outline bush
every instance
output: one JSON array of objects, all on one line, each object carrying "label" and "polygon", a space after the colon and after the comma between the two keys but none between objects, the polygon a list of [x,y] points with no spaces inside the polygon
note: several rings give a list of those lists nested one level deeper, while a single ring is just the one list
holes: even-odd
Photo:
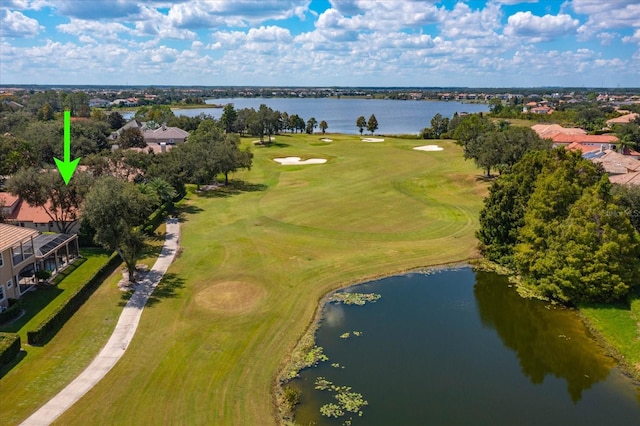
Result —
[{"label": "bush", "polygon": [[0,313],[0,324],[8,322],[18,317],[21,312],[22,304],[20,300],[10,298],[8,301],[9,305],[7,309]]},{"label": "bush", "polygon": [[155,210],[149,217],[147,221],[143,226],[143,232],[148,235],[152,235],[158,226],[163,222],[167,215],[169,208],[172,206],[173,202],[169,202],[162,205]]},{"label": "bush", "polygon": [[84,303],[94,291],[114,269],[121,261],[118,255],[115,252],[109,259],[107,263],[100,268],[93,276],[72,295],[69,299],[33,330],[27,332],[27,342],[31,345],[45,345]]},{"label": "bush", "polygon": [[10,362],[20,352],[21,346],[21,342],[20,338],[18,334],[10,333],[4,333],[0,332],[0,366],[4,365]]}]

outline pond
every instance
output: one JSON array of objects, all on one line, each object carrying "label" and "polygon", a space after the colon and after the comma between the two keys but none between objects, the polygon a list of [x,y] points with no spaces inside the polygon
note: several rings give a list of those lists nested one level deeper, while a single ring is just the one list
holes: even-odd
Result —
[{"label": "pond", "polygon": [[[365,99],[302,98],[225,98],[223,99],[208,99],[206,103],[222,105],[232,103],[236,109],[249,108],[259,109],[260,104],[265,104],[273,109],[290,114],[299,114],[305,121],[314,116],[318,122],[325,120],[328,124],[327,133],[338,133],[355,134],[359,132],[355,124],[358,117],[363,115],[367,120],[371,114],[375,115],[380,127],[375,133],[386,134],[417,134],[425,127],[430,126],[430,121],[435,114],[439,113],[445,117],[452,117],[455,112],[489,112],[488,104],[467,104],[453,101],[449,102],[433,101],[412,101]],[[222,108],[197,108],[193,109],[173,109],[175,116],[184,115],[192,117],[202,114],[210,115],[218,120],[222,114]],[[133,113],[123,113],[126,119],[133,117]]]},{"label": "pond", "polygon": [[[623,425],[640,424],[640,387],[621,372],[612,358],[608,357],[573,311],[549,305],[545,301],[522,299],[504,276],[462,268],[391,277],[351,287],[343,291],[381,294],[379,301],[361,306],[330,303],[323,307],[323,319],[316,335],[317,345],[322,347],[329,360],[304,371],[290,385],[301,390],[301,403],[296,411],[296,421],[300,424],[340,424],[351,419],[353,425],[569,425]],[[348,412],[337,420],[320,415],[321,405],[336,403],[335,392],[313,389],[319,376],[338,386],[349,386],[369,403],[362,408],[362,417]]]}]

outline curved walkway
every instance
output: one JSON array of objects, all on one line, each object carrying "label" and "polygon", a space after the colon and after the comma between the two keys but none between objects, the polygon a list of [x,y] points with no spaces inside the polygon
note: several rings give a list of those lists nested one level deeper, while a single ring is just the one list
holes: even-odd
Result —
[{"label": "curved walkway", "polygon": [[166,239],[160,254],[153,267],[139,284],[126,305],[110,338],[106,345],[88,367],[75,379],[54,397],[21,424],[26,426],[37,425],[49,425],[54,421],[98,383],[115,365],[125,352],[135,333],[144,307],[155,288],[174,259],[179,246],[180,227],[177,219],[168,219],[166,227]]}]

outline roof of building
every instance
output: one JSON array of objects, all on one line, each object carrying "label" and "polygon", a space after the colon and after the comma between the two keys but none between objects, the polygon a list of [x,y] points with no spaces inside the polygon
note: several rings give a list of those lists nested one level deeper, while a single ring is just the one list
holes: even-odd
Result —
[{"label": "roof of building", "polygon": [[[7,220],[11,221],[20,222],[47,223],[52,221],[51,217],[47,213],[44,208],[30,205],[25,200],[19,200],[14,208],[7,217]],[[0,193],[0,198],[4,197],[7,193]],[[45,206],[49,209],[51,208],[49,201]]]},{"label": "roof of building", "polygon": [[606,121],[607,125],[618,124],[627,124],[639,118],[640,114],[636,113],[630,113],[625,115],[612,119]]},{"label": "roof of building", "polygon": [[554,143],[560,143],[569,144],[575,142],[586,144],[589,143],[603,144],[616,143],[618,142],[618,138],[614,135],[607,135],[565,134],[560,133],[555,135],[551,137]]},{"label": "roof of building", "polygon": [[190,134],[188,132],[176,127],[162,126],[154,130],[145,130],[143,135],[145,139],[178,139],[182,140],[187,138]]},{"label": "roof of building", "polygon": [[550,138],[558,134],[567,134],[586,135],[586,131],[582,129],[578,128],[566,128],[561,126],[557,124],[537,124],[530,127],[542,138]]},{"label": "roof of building", "polygon": [[633,172],[640,172],[640,161],[630,156],[626,156],[612,150],[607,149],[595,154],[592,153],[584,158],[590,158],[594,163],[600,163],[608,173],[615,174],[625,174]]},{"label": "roof of building", "polygon": [[610,175],[609,178],[610,182],[613,183],[625,185],[640,185],[640,172],[635,172],[631,173],[622,174],[614,175]]},{"label": "roof of building", "polygon": [[601,146],[589,145],[585,145],[579,142],[573,142],[566,146],[565,145],[565,149],[572,151],[577,151],[579,150],[584,153],[601,150]]},{"label": "roof of building", "polygon": [[7,192],[0,192],[0,205],[4,207],[9,208],[19,201],[19,197]]},{"label": "roof of building", "polygon": [[0,224],[0,252],[1,252],[14,245],[27,240],[38,235],[38,231],[29,228],[25,228],[7,224]]},{"label": "roof of building", "polygon": [[34,237],[34,245],[35,253],[37,257],[45,257],[61,245],[66,243],[72,240],[77,237],[75,235],[61,234],[42,234]]}]

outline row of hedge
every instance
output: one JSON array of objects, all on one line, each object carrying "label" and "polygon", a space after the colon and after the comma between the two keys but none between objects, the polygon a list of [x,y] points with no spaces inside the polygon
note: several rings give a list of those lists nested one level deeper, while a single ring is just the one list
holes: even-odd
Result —
[{"label": "row of hedge", "polygon": [[0,366],[4,365],[8,363],[13,360],[16,355],[20,352],[21,346],[21,341],[19,335],[14,333],[6,333],[0,332]]},{"label": "row of hedge", "polygon": [[153,235],[155,231],[164,221],[167,216],[168,212],[173,206],[173,202],[170,201],[160,206],[151,214],[146,222],[143,226],[143,232],[148,235]]},{"label": "row of hedge", "polygon": [[8,301],[9,306],[2,312],[0,312],[0,324],[3,324],[13,320],[18,317],[19,317],[22,311],[22,302],[18,299],[9,298]]},{"label": "row of hedge", "polygon": [[115,253],[113,253],[106,264],[96,271],[92,277],[88,279],[86,283],[77,289],[76,291],[69,299],[33,330],[27,332],[27,342],[31,345],[42,345],[46,344],[84,303],[100,284],[112,273],[116,266],[120,264],[121,258]]}]

